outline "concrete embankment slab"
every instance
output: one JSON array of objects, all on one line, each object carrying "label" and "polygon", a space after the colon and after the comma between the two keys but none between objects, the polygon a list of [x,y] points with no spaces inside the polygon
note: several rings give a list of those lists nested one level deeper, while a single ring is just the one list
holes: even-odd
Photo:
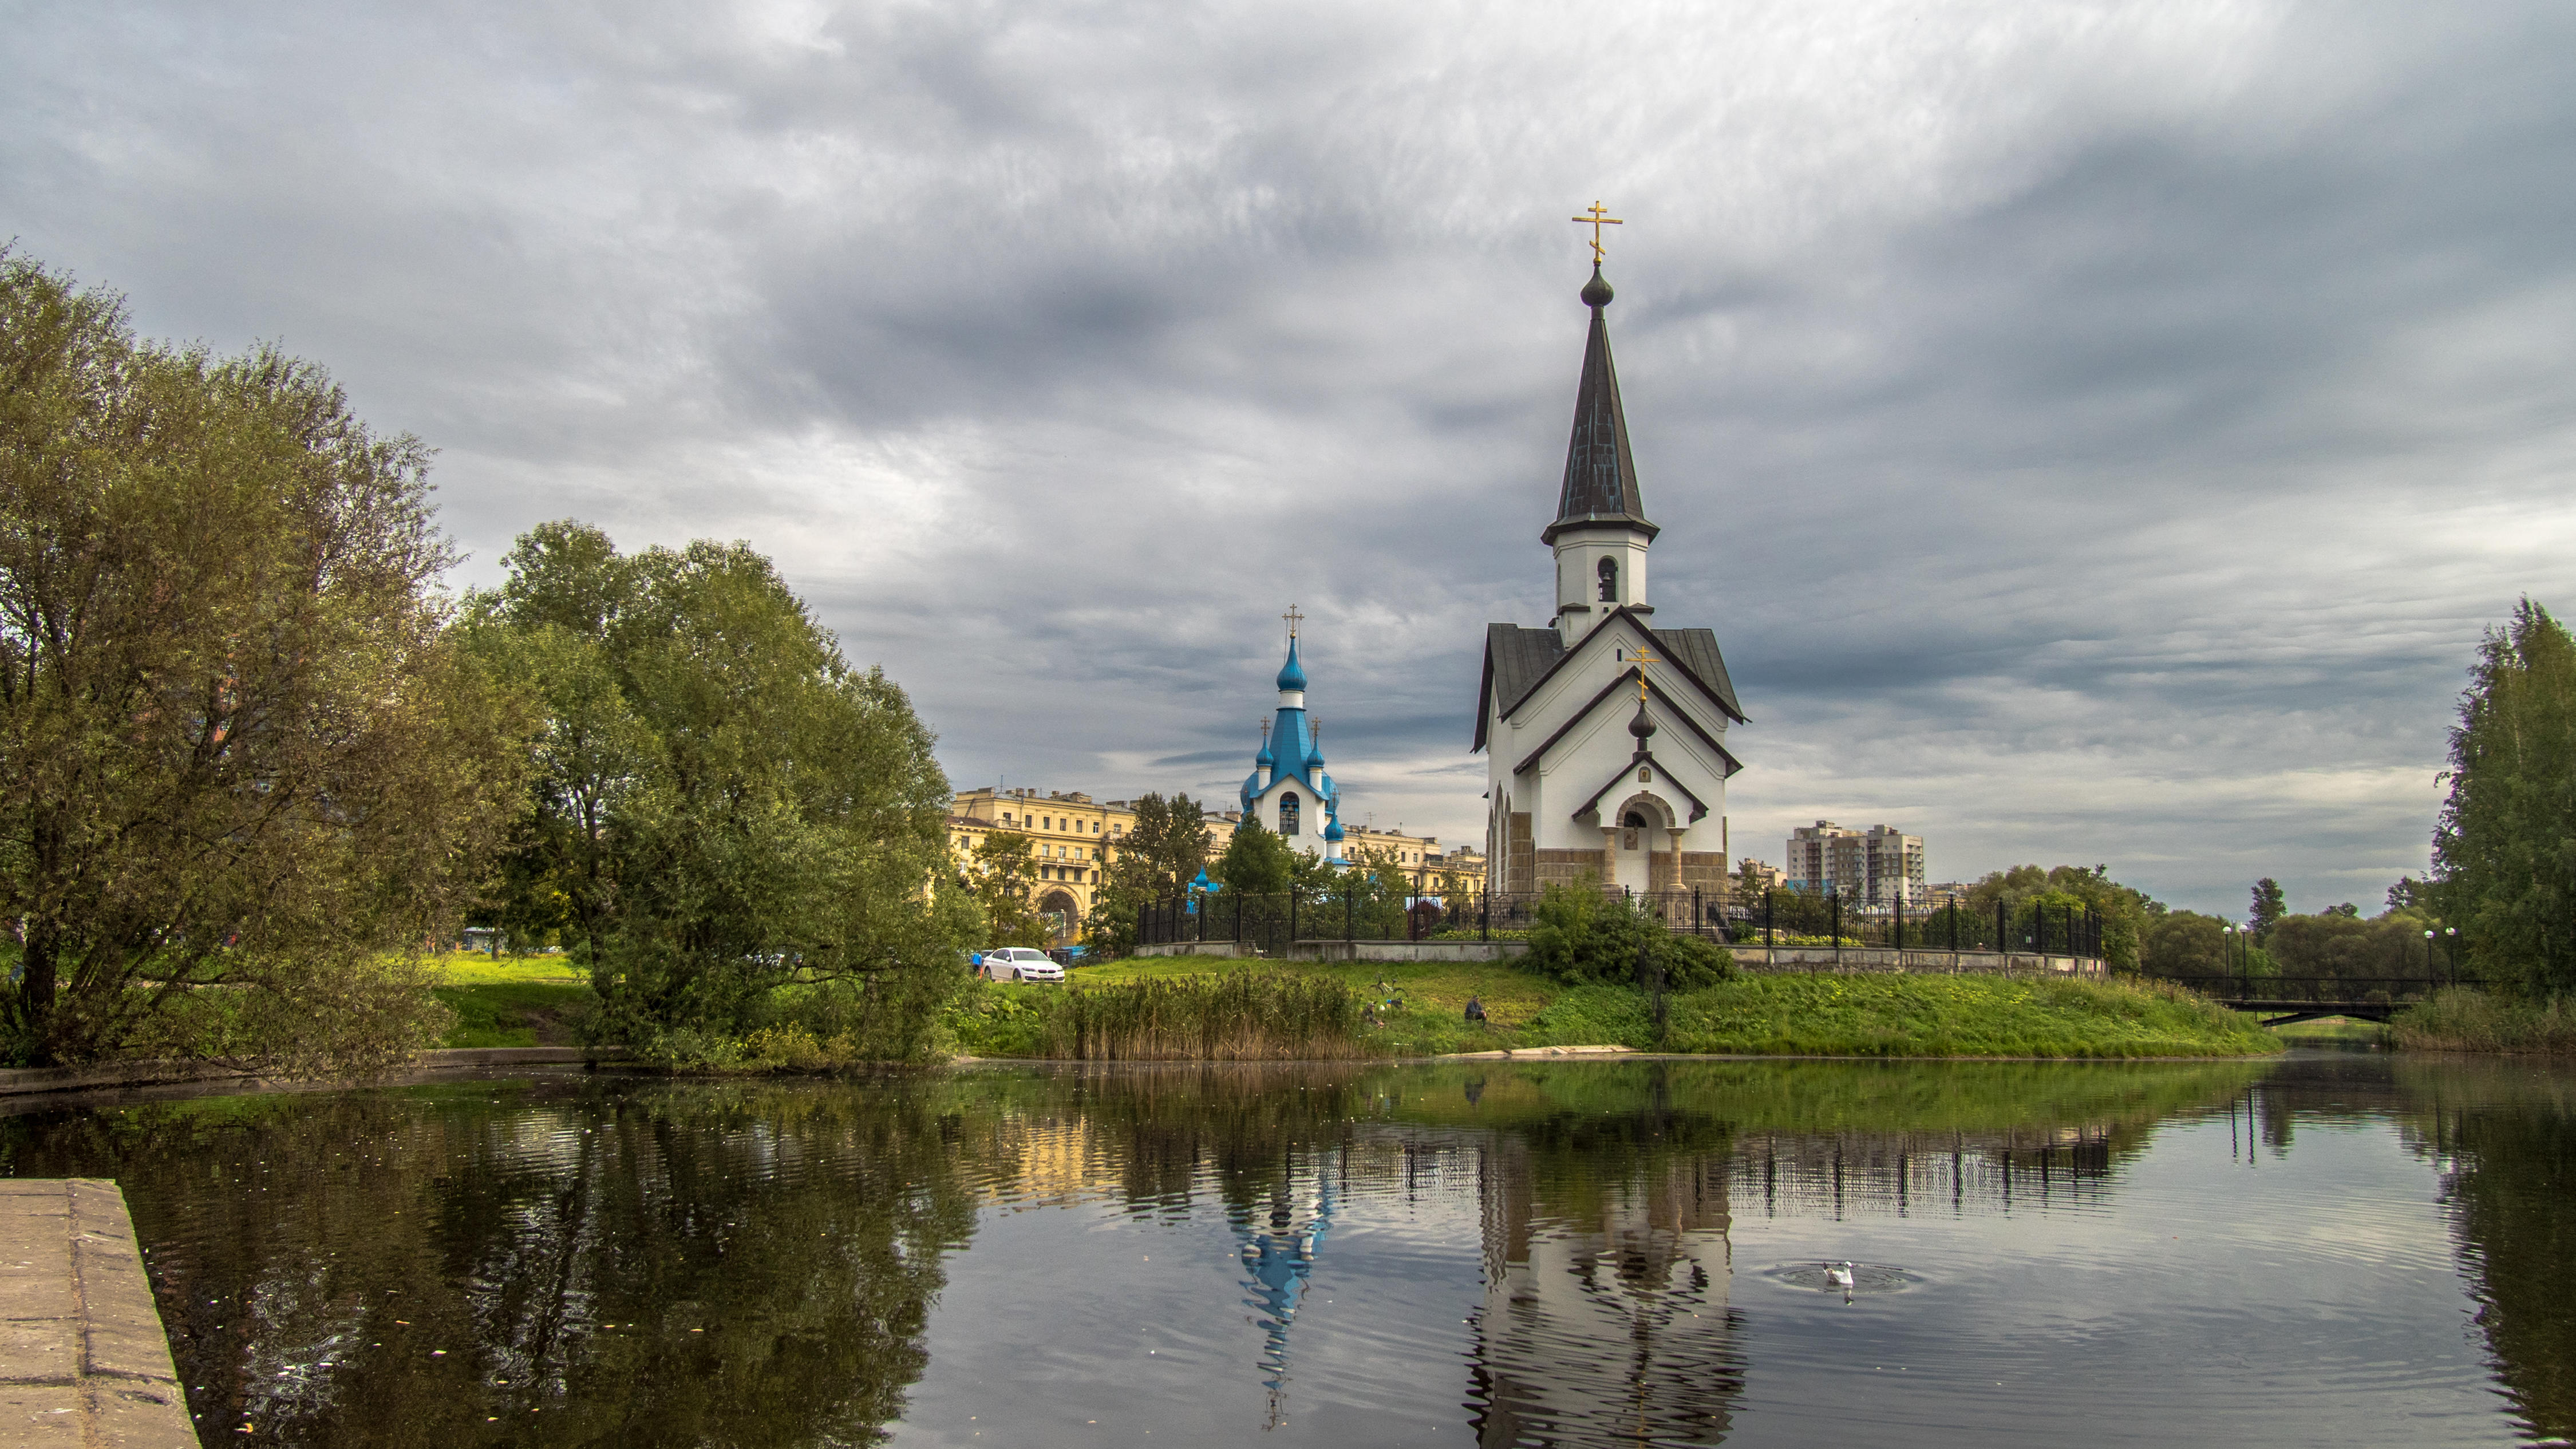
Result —
[{"label": "concrete embankment slab", "polygon": [[90,1179],[0,1179],[0,1449],[22,1446],[117,1446],[121,1449],[174,1449],[198,1444],[120,1190],[114,1181]]}]

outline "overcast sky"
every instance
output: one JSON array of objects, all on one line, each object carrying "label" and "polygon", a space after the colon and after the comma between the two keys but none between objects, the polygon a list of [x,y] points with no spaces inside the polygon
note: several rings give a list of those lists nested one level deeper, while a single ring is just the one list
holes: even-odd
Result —
[{"label": "overcast sky", "polygon": [[771,554],[859,663],[883,662],[937,732],[953,779],[1118,795],[1177,788],[1230,800],[1256,746],[1291,601],[1348,816],[1482,844],[1484,763],[1469,748],[1484,624],[1547,620],[1551,517],[1584,337],[1582,205],[1609,204],[1613,331],[1654,545],[1658,621],[1715,628],[1747,711],[1730,803],[1734,849],[1778,861],[1787,829],[1820,818],[1921,833],[1936,880],[2023,862],[2101,864],[2171,903],[2243,914],[2248,881],[2277,875],[2296,910],[2360,902],[2425,864],[2448,728],[2476,641],[2523,594],[2575,611],[2576,7],[2338,3],[1521,5],[1139,3],[66,5],[0,2],[0,237],[129,299],[140,330],[232,350],[264,337],[330,367],[374,426],[427,440],[463,586],[491,582],[514,535],[554,516],[597,522],[625,547],[738,537]]}]

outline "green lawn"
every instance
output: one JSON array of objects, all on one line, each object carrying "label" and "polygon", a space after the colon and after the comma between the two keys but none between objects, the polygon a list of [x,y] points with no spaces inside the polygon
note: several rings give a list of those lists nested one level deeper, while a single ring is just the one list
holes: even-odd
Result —
[{"label": "green lawn", "polygon": [[2390,1036],[2389,1028],[2374,1022],[2334,1017],[2271,1028],[2274,1035],[2289,1043],[2347,1043],[2384,1044]]},{"label": "green lawn", "polygon": [[574,1044],[574,1022],[596,999],[586,975],[559,955],[505,956],[497,960],[484,953],[454,952],[432,958],[433,994],[457,1014],[457,1024],[439,1042],[445,1048],[515,1047]]},{"label": "green lawn", "polygon": [[[1570,987],[1503,963],[1261,963],[1258,968],[1335,976],[1388,1006],[1375,1044],[1393,1056],[1437,1055],[1524,1046],[1606,1044],[1703,1054],[2054,1057],[2232,1056],[2275,1052],[2283,1043],[2250,1020],[2174,989],[2111,983],[2009,979],[1990,976],[1762,975],[1668,998],[1666,1032],[1658,1039],[1645,995],[1632,988],[1603,985]],[[1076,969],[1071,984],[1207,974],[1246,965],[1212,959],[1154,958]],[[1469,1027],[1462,1012],[1470,993],[1481,999],[1489,1019],[1484,1027]],[[1050,984],[985,988],[1010,998],[1064,989]]]}]

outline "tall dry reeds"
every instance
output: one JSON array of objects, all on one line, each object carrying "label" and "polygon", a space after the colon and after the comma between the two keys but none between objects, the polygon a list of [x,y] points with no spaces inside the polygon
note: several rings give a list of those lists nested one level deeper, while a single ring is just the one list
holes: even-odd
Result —
[{"label": "tall dry reeds", "polygon": [[1323,976],[1240,971],[1216,976],[1156,978],[1073,988],[1041,998],[1041,1041],[1049,1058],[1090,1060],[1191,1060],[1204,1061],[1348,1059],[1376,1054],[1363,1038],[1365,998],[1339,980]]},{"label": "tall dry reeds", "polygon": [[2560,998],[2534,1003],[2467,988],[2447,988],[2436,993],[2428,1002],[2397,1014],[2390,1031],[2397,1045],[2403,1049],[2516,1054],[2576,1054],[2576,1009]]}]

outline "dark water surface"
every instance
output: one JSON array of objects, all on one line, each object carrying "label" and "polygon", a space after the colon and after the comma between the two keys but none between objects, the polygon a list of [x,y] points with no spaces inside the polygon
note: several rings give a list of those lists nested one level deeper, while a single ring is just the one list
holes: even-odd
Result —
[{"label": "dark water surface", "polygon": [[908,1445],[2433,1444],[2555,1441],[2576,1431],[2576,1075],[2528,1065],[2310,1053],[2250,1064],[1605,1063],[983,1070],[874,1083],[706,1083],[565,1073],[342,1092],[57,1105],[0,1118],[0,1175],[108,1175],[124,1183],[205,1441],[323,1444]]}]

